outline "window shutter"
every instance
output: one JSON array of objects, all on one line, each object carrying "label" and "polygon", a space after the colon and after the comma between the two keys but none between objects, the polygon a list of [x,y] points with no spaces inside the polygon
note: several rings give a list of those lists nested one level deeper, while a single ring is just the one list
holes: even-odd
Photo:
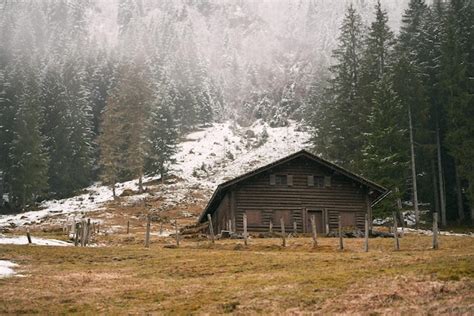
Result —
[{"label": "window shutter", "polygon": [[276,178],[275,174],[270,174],[270,185],[275,185],[276,183]]},{"label": "window shutter", "polygon": [[314,186],[314,176],[312,175],[308,175],[307,180],[307,185],[310,186]]},{"label": "window shutter", "polygon": [[289,186],[293,186],[293,175],[287,175],[287,185]]},{"label": "window shutter", "polygon": [[324,181],[324,186],[326,187],[330,187],[331,185],[331,177],[329,176],[325,176]]}]

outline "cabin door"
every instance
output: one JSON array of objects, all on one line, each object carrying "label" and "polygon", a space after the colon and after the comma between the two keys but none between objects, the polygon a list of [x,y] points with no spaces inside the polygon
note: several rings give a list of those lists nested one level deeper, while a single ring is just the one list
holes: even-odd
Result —
[{"label": "cabin door", "polygon": [[309,210],[307,211],[306,222],[306,230],[307,234],[312,232],[311,219],[312,216],[315,216],[316,223],[316,227],[318,235],[324,233],[324,231],[323,212],[320,210]]}]

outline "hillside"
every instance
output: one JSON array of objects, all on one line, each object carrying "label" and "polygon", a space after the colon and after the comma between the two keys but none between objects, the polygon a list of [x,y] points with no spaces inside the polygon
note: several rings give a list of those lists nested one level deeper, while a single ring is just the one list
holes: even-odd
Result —
[{"label": "hillside", "polygon": [[117,184],[117,195],[124,195],[114,202],[111,189],[98,183],[86,188],[82,194],[67,199],[46,201],[41,204],[40,210],[14,215],[0,215],[0,228],[13,228],[26,225],[46,224],[51,225],[61,225],[73,218],[90,217],[103,223],[105,228],[112,230],[124,224],[123,216],[140,216],[150,211],[155,212],[159,211],[162,216],[170,216],[188,219],[184,222],[190,223],[195,219],[219,183],[266,164],[272,161],[304,148],[309,136],[295,121],[288,127],[273,128],[262,122],[258,121],[249,127],[242,127],[232,122],[216,123],[187,135],[178,146],[178,151],[175,157],[176,163],[172,166],[170,174],[162,184],[159,177],[149,176],[144,179],[146,192],[138,195],[138,179]]}]

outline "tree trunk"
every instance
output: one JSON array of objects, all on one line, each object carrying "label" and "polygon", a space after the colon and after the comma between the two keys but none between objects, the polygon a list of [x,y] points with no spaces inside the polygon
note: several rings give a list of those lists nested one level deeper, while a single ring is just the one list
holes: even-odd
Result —
[{"label": "tree trunk", "polygon": [[445,192],[444,187],[443,170],[441,152],[441,145],[438,119],[437,118],[436,125],[436,133],[437,151],[438,171],[439,189],[440,199],[441,221],[442,226],[446,226],[447,222],[446,217]]},{"label": "tree trunk", "polygon": [[461,223],[464,219],[464,209],[462,193],[461,181],[458,170],[458,167],[455,163],[455,173],[456,187],[457,201],[458,215],[459,223]]},{"label": "tree trunk", "polygon": [[408,109],[409,127],[410,142],[411,160],[412,183],[412,189],[413,205],[415,213],[415,223],[417,227],[419,223],[419,217],[418,198],[416,172],[415,155],[414,142],[413,127],[411,110],[411,106],[410,105]]},{"label": "tree trunk", "polygon": [[436,173],[436,164],[434,160],[433,161],[432,159],[431,164],[433,179],[433,189],[434,199],[435,213],[440,214],[439,197],[438,189],[438,185]]}]

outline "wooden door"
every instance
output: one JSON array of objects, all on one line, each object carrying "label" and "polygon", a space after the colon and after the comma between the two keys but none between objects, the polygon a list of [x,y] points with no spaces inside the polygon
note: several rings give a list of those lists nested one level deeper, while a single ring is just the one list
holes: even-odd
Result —
[{"label": "wooden door", "polygon": [[314,210],[309,210],[307,211],[306,222],[306,232],[311,234],[312,230],[311,222],[311,218],[313,215],[315,216],[317,233],[320,234],[324,233],[324,231],[323,212],[319,210],[318,211]]}]

